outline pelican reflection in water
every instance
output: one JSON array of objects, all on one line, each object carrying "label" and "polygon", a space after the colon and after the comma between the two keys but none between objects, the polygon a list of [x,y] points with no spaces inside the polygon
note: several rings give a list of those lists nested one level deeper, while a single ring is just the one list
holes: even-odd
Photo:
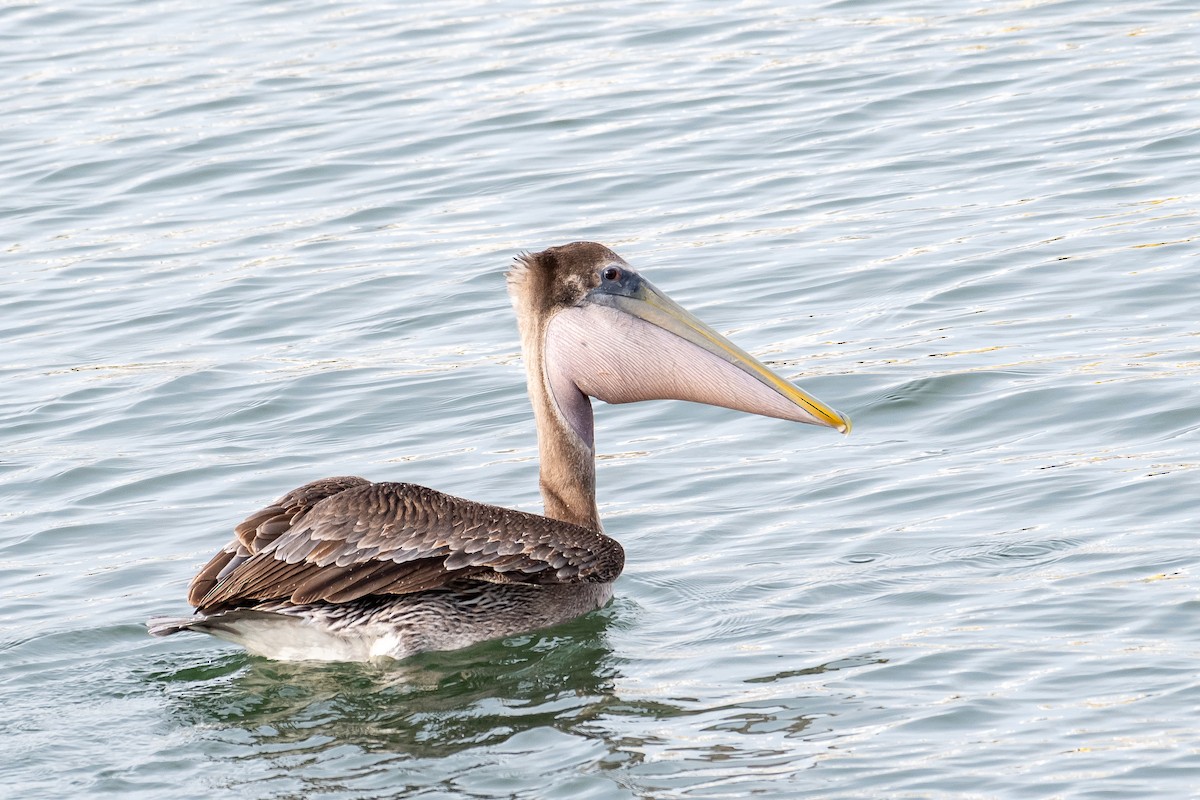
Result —
[{"label": "pelican reflection in water", "polygon": [[329,477],[297,488],[236,526],[235,537],[190,582],[189,601],[197,610],[191,618],[150,620],[150,633],[162,636],[189,629],[229,640],[267,658],[359,661],[456,648],[558,624],[604,606],[625,563],[622,546],[604,533],[596,504],[592,397],[613,404],[655,399],[687,400],[849,432],[848,418],[795,387],[677,305],[608,248],[595,243],[578,242],[519,257],[508,274],[508,289],[516,312],[538,434],[543,516],[471,501],[408,483],[373,483],[358,477]]}]

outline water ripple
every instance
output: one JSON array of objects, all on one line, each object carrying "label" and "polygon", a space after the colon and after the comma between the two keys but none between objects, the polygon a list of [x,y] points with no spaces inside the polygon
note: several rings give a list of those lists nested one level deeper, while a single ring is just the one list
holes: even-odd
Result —
[{"label": "water ripple", "polygon": [[[1198,201],[1196,13],[1170,0],[1125,7],[1070,1],[910,6],[839,1],[705,5],[331,4],[14,4],[0,8],[0,214],[6,234],[0,257],[0,486],[5,499],[0,549],[7,787],[17,795],[163,797],[185,784],[225,796],[797,797],[1190,795],[1196,764],[1194,651],[1199,343],[1194,286]],[[536,445],[502,272],[515,252],[581,238],[605,240],[707,321],[856,420],[847,439],[709,408],[662,404],[597,409],[601,509],[630,556],[613,606],[564,628],[388,668],[268,664],[203,641],[149,641],[139,623],[151,614],[182,610],[185,581],[247,510],[323,473],[406,480],[537,511]]]}]

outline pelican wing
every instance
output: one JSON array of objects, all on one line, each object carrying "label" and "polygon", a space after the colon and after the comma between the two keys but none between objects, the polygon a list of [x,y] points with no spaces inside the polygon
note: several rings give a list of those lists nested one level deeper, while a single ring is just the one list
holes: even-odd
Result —
[{"label": "pelican wing", "polygon": [[455,580],[470,579],[502,583],[546,584],[613,581],[623,568],[624,555],[619,543],[600,532],[537,515],[469,501],[420,486],[401,483],[370,483],[358,478],[334,478],[305,485],[249,518],[236,528],[237,539],[216,556],[192,583],[188,600],[201,611],[208,612],[259,601],[284,599],[296,604],[322,601],[343,603],[368,595],[403,594],[442,587]]}]

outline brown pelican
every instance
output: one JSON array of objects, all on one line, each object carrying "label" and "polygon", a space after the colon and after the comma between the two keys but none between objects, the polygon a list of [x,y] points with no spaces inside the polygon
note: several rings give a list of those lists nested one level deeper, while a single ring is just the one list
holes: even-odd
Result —
[{"label": "brown pelican", "polygon": [[677,305],[608,248],[595,243],[578,242],[518,257],[506,280],[518,321],[538,435],[543,516],[470,501],[407,483],[372,483],[357,477],[326,478],[296,489],[237,525],[234,538],[190,582],[189,601],[197,611],[192,618],[150,620],[152,635],[195,630],[237,643],[254,653],[275,659],[364,660],[451,649],[561,623],[605,605],[625,562],[622,545],[604,534],[595,499],[595,457],[591,397],[614,404],[653,399],[686,400],[849,431],[849,419],[792,385]]}]

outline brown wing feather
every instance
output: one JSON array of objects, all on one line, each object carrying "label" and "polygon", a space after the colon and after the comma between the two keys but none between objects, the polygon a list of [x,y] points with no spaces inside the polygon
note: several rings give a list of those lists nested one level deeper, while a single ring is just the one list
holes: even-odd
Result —
[{"label": "brown wing feather", "polygon": [[235,539],[214,556],[192,581],[189,587],[188,603],[198,608],[205,595],[251,557],[262,550],[290,528],[293,521],[321,501],[350,488],[370,484],[365,479],[352,476],[339,476],[317,480],[296,489],[281,498],[271,505],[253,514],[235,527]]},{"label": "brown wing feather", "polygon": [[[613,581],[623,568],[624,555],[619,543],[599,532],[532,514],[469,501],[413,484],[391,483],[370,484],[360,479],[338,478],[306,485],[249,518],[238,530],[238,539],[215,557],[193,582],[189,600],[200,610],[208,612],[257,601],[285,599],[295,603],[348,601],[371,594],[402,594],[440,587],[464,578],[495,582],[540,584]],[[285,518],[289,523],[283,531],[276,530]]]}]

